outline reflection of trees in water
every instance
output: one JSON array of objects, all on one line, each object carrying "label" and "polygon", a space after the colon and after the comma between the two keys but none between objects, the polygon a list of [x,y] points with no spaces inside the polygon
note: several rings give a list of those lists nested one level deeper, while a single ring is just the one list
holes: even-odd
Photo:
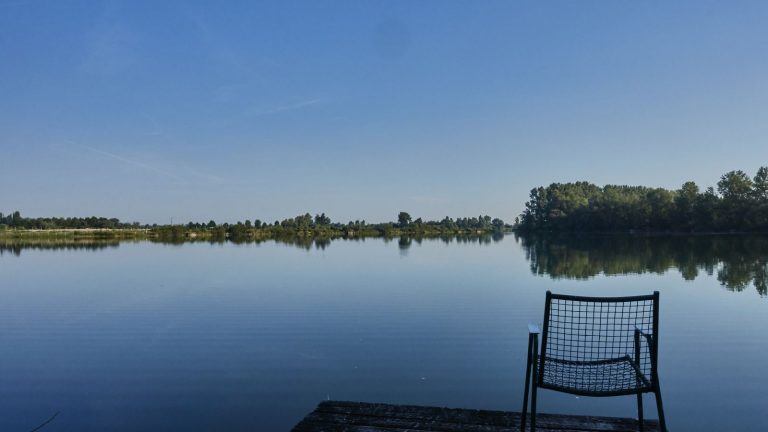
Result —
[{"label": "reflection of trees in water", "polygon": [[[376,239],[380,239],[387,243],[396,241],[398,248],[401,252],[405,252],[415,243],[420,245],[425,241],[441,241],[447,244],[455,242],[459,244],[489,244],[502,240],[505,235],[498,233],[492,234],[451,236],[417,237],[412,237],[404,236],[395,238],[389,237],[376,237]],[[335,237],[319,238],[307,237],[288,236],[271,239],[247,239],[241,240],[229,239],[228,241],[238,244],[258,244],[271,241],[276,243],[294,246],[304,249],[309,250],[313,248],[320,250],[325,250],[334,241],[343,241],[364,242],[372,237]]]},{"label": "reflection of trees in water", "polygon": [[587,279],[601,273],[608,275],[654,273],[661,274],[672,268],[677,269],[685,280],[694,280],[702,270],[709,275],[716,275],[721,284],[729,290],[741,291],[753,284],[760,295],[768,295],[768,236],[739,236],[735,235],[701,236],[562,235],[516,235],[515,239],[522,245],[530,264],[531,271],[535,274],[559,278]]},{"label": "reflection of trees in water", "polygon": [[[145,240],[150,242],[168,245],[181,245],[189,243],[198,243],[219,244],[230,243],[240,245],[258,245],[262,243],[269,242],[297,247],[306,250],[316,249],[323,250],[330,246],[332,241],[348,241],[363,242],[371,237],[321,237],[287,236],[265,239],[216,237],[202,238],[189,238],[182,236],[169,235]],[[57,239],[26,239],[0,242],[0,254],[7,253],[19,255],[23,249],[72,250],[96,250],[119,246],[121,240],[116,239],[106,240],[91,239],[87,240]],[[420,245],[424,241],[441,241],[447,244],[455,242],[459,244],[476,244],[485,245],[502,240],[504,235],[500,233],[471,235],[423,237],[380,237],[387,243],[396,239],[400,252],[405,252],[415,243]],[[122,240],[122,242],[128,241],[137,242],[132,240]]]},{"label": "reflection of trees in water", "polygon": [[[334,241],[343,241],[364,242],[372,237],[318,237],[296,236],[285,236],[267,239],[239,238],[229,238],[217,240],[205,239],[180,239],[172,242],[165,239],[157,239],[151,240],[155,242],[178,244],[197,242],[219,243],[230,242],[234,244],[258,244],[269,242],[293,246],[307,250],[314,248],[318,250],[325,250]],[[455,242],[461,244],[489,244],[500,241],[504,238],[504,233],[495,233],[491,234],[465,235],[454,236],[412,237],[405,236],[399,237],[374,237],[387,243],[395,241],[401,252],[407,251],[414,243],[421,245],[423,241],[441,241],[447,244]]]},{"label": "reflection of trees in water", "polygon": [[504,233],[494,233],[490,234],[461,235],[455,236],[442,236],[438,238],[446,244],[450,244],[455,242],[458,244],[475,244],[486,245],[501,241],[504,237]]},{"label": "reflection of trees in water", "polygon": [[9,254],[19,256],[24,249],[31,250],[65,250],[69,251],[74,250],[100,250],[108,248],[117,248],[121,242],[117,239],[109,240],[90,240],[54,239],[26,239],[24,240],[9,240],[0,242],[0,255]]}]

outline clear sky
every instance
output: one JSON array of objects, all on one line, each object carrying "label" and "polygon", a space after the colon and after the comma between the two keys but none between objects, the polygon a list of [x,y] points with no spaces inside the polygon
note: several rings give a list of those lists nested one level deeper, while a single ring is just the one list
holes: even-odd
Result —
[{"label": "clear sky", "polygon": [[393,221],[400,210],[429,219],[485,214],[511,221],[520,212],[532,186],[575,180],[678,188],[686,179],[711,187],[726,170],[742,169],[752,175],[768,158],[768,2],[448,1],[99,2],[0,0],[0,212],[19,210],[26,216],[105,216],[140,222],[270,220],[323,211],[334,220]]}]

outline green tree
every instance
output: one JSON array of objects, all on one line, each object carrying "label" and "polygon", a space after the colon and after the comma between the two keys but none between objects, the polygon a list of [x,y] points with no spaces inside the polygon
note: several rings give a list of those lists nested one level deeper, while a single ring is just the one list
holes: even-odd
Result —
[{"label": "green tree", "polygon": [[753,179],[753,196],[756,200],[761,201],[768,201],[768,167],[760,167],[757,172]]},{"label": "green tree", "polygon": [[331,221],[331,219],[324,214],[326,213],[321,213],[323,214],[317,214],[314,219],[314,221],[315,225],[322,226],[330,225]]},{"label": "green tree", "polygon": [[731,171],[723,175],[717,185],[719,193],[727,200],[744,200],[748,198],[752,191],[752,180],[748,177],[746,173],[740,170]]},{"label": "green tree", "polygon": [[718,190],[723,198],[719,211],[722,217],[722,228],[728,230],[743,230],[748,229],[750,224],[747,218],[750,208],[750,201],[753,193],[752,188],[752,180],[742,171],[731,171],[723,175],[718,183]]},{"label": "green tree", "polygon": [[699,188],[692,180],[684,183],[680,189],[677,192],[675,199],[675,206],[676,210],[675,225],[681,229],[690,230],[695,228],[695,211],[696,205],[699,195]]},{"label": "green tree", "polygon": [[22,223],[22,219],[19,211],[16,211],[12,213],[11,226],[18,227],[20,227]]},{"label": "green tree", "polygon": [[400,212],[398,215],[398,222],[399,226],[404,227],[408,226],[410,223],[412,219],[408,212]]},{"label": "green tree", "polygon": [[671,218],[674,207],[674,196],[672,192],[661,188],[656,188],[649,191],[646,198],[650,205],[651,211],[651,217],[649,221],[650,228],[656,230],[666,230],[671,228]]}]

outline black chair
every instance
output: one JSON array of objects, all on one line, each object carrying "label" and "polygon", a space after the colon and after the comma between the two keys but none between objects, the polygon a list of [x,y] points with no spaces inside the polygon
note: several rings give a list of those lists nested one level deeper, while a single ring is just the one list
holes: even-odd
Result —
[{"label": "black chair", "polygon": [[535,431],[537,394],[537,388],[544,388],[578,395],[602,397],[637,394],[639,430],[644,431],[642,394],[649,392],[655,394],[661,431],[666,432],[666,428],[658,375],[658,347],[659,293],[655,291],[652,295],[625,297],[587,297],[553,294],[547,290],[541,344],[541,350],[539,355],[539,327],[529,324],[529,337],[523,409],[521,417],[521,430],[525,431],[529,392],[531,388],[531,431]]}]

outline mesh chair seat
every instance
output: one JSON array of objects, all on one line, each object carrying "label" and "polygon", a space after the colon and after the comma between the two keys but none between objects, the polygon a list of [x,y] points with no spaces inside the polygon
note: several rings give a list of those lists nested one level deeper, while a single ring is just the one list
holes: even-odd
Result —
[{"label": "mesh chair seat", "polygon": [[635,365],[631,357],[625,356],[620,358],[598,361],[573,361],[550,358],[544,358],[543,379],[539,385],[546,388],[575,394],[590,395],[610,395],[635,394],[639,391],[652,391],[651,384]]}]

